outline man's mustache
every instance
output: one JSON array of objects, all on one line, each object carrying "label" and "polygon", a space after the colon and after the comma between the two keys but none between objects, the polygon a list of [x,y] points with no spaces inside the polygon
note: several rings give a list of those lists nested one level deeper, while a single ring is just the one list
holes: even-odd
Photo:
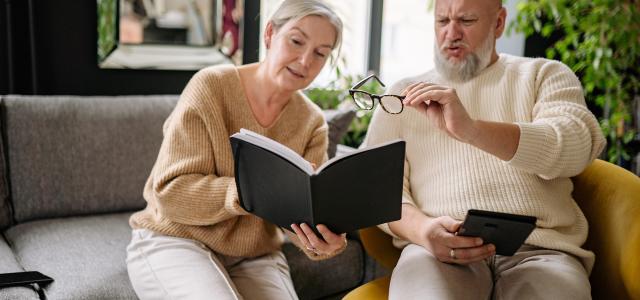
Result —
[{"label": "man's mustache", "polygon": [[454,47],[469,48],[469,45],[463,41],[461,40],[457,40],[453,41],[450,41],[452,42],[446,41],[439,49],[443,51],[446,50],[447,48]]}]

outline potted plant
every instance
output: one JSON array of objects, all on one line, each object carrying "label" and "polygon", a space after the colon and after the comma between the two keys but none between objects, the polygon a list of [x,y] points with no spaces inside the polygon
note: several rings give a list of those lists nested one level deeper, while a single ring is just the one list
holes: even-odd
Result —
[{"label": "potted plant", "polygon": [[509,28],[522,32],[527,36],[538,34],[547,39],[554,34],[560,37],[546,52],[547,58],[559,59],[573,69],[581,80],[587,101],[601,109],[602,113],[599,117],[601,127],[608,140],[607,158],[611,162],[625,166],[639,151],[632,146],[632,141],[637,140],[632,109],[635,99],[640,92],[640,2],[631,0],[545,0],[541,1],[523,0],[518,5],[517,18],[510,24]]}]

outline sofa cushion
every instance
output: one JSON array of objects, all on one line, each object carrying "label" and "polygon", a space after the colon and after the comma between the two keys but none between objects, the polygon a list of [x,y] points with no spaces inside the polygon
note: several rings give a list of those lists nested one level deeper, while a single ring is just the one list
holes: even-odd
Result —
[{"label": "sofa cushion", "polygon": [[325,120],[329,126],[328,135],[329,142],[327,151],[329,158],[335,157],[337,147],[343,137],[347,132],[352,121],[355,116],[355,111],[351,110],[339,110],[324,110],[323,112]]},{"label": "sofa cushion", "polygon": [[[128,277],[125,261],[126,257],[126,247],[130,241],[131,231],[127,223],[130,213],[104,215],[33,221],[17,225],[6,231],[7,238],[13,246],[14,252],[25,269],[39,271],[53,278],[54,282],[45,289],[50,299],[136,299]],[[309,260],[305,255],[291,244],[285,244],[283,250],[289,263],[294,284],[301,299],[315,299],[353,288],[361,283],[363,274],[363,250],[358,241],[350,240],[349,245],[344,253],[332,259],[318,262]]]},{"label": "sofa cushion", "polygon": [[131,230],[128,224],[129,213],[122,213],[87,217],[80,217],[34,221],[17,225],[6,231],[6,237],[13,246],[14,252],[25,269],[39,271],[53,278],[54,282],[45,289],[49,299],[136,299],[135,293],[130,283],[125,265],[126,249],[131,237]]},{"label": "sofa cushion", "polygon": [[300,299],[319,299],[355,288],[362,283],[364,275],[364,258],[363,249],[359,241],[349,239],[347,247],[343,253],[331,259],[319,261],[313,261],[307,258],[306,255],[290,242],[283,245],[283,251],[286,257],[290,267],[291,276],[297,293]]},{"label": "sofa cushion", "polygon": [[[16,259],[12,251],[2,236],[0,236],[0,273],[7,273],[20,272],[24,271]],[[38,299],[38,295],[32,288],[26,287],[9,287],[0,289],[0,299]]]},{"label": "sofa cushion", "polygon": [[6,138],[5,144],[7,152],[14,216],[18,223],[36,219],[133,210],[142,208],[145,203],[142,197],[143,186],[155,161],[162,138],[162,125],[176,103],[178,96],[133,96],[111,97],[61,96],[5,96],[4,101],[4,110]]}]

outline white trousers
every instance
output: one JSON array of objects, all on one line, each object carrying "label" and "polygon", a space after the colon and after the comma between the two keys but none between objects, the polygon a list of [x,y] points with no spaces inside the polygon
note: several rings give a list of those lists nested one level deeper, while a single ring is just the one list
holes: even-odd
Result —
[{"label": "white trousers", "polygon": [[127,248],[127,267],[130,280],[138,297],[142,299],[229,299],[237,300],[246,299],[298,299],[294,289],[286,259],[281,251],[251,259],[224,256],[215,253],[198,241],[162,235],[146,229],[133,229],[131,242]]},{"label": "white trousers", "polygon": [[512,256],[495,256],[486,260],[467,265],[459,265],[440,262],[429,252],[422,247],[414,244],[410,244],[403,249],[400,259],[393,271],[390,286],[389,299],[510,299],[548,299],[552,300],[579,299],[591,299],[589,277],[581,262],[574,256],[558,251],[525,245]]}]

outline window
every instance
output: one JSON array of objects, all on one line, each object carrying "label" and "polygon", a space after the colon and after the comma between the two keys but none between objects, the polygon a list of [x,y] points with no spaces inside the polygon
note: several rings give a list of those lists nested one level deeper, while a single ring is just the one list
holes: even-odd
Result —
[{"label": "window", "polygon": [[382,36],[382,45],[380,63],[382,80],[389,85],[405,77],[424,73],[433,67],[434,19],[432,10],[428,6],[428,1],[420,0],[394,0],[385,2],[383,15]]},{"label": "window", "polygon": [[[434,12],[429,6],[430,1],[420,0],[379,0],[383,2],[382,32],[373,32],[372,35],[380,34],[382,38],[380,56],[371,59],[380,61],[380,79],[387,84],[391,84],[405,77],[421,74],[433,68],[434,42]],[[366,75],[368,68],[369,49],[370,27],[372,15],[372,0],[324,0],[334,8],[344,22],[343,43],[338,65],[343,73],[358,76]],[[508,53],[521,56],[524,52],[524,38],[522,34],[510,34],[505,33],[497,42],[498,53]],[[262,31],[271,15],[283,0],[261,0],[261,21],[260,30]],[[311,86],[324,86],[336,78],[335,69],[328,63]],[[507,9],[507,25],[517,13],[516,4],[519,0],[508,0],[503,4]],[[264,57],[265,52],[261,31],[260,39],[260,59]]]}]

